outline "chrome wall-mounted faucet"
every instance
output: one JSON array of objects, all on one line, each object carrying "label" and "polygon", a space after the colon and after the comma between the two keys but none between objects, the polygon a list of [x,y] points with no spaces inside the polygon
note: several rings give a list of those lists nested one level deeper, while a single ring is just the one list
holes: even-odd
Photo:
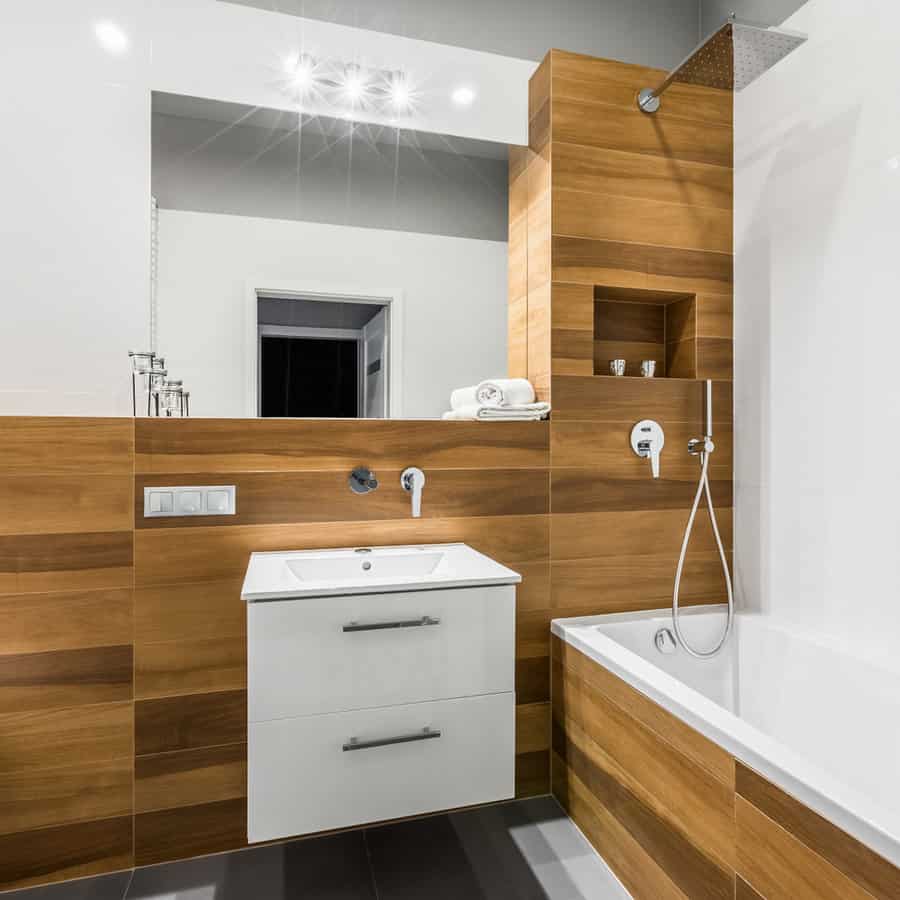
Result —
[{"label": "chrome wall-mounted faucet", "polygon": [[631,447],[637,456],[650,460],[652,477],[657,480],[660,476],[660,455],[665,443],[665,437],[662,427],[655,420],[642,420],[633,427],[630,438]]},{"label": "chrome wall-mounted faucet", "polygon": [[411,494],[412,515],[415,519],[421,517],[421,504],[422,494],[426,479],[424,472],[420,469],[416,467],[409,467],[403,471],[401,478],[401,485],[404,490]]},{"label": "chrome wall-mounted faucet", "polygon": [[376,489],[379,483],[373,471],[365,467],[360,466],[355,468],[350,475],[348,481],[351,490],[357,494],[365,494]]}]

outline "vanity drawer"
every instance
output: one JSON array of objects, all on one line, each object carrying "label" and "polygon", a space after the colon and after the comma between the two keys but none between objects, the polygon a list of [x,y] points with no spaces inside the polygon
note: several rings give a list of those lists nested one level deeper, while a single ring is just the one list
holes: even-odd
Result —
[{"label": "vanity drawer", "polygon": [[250,722],[507,691],[514,690],[515,586],[497,586],[303,599],[248,603],[248,717]]},{"label": "vanity drawer", "polygon": [[248,841],[257,842],[511,798],[514,794],[514,770],[515,694],[500,694],[264,722],[250,725],[248,736]]}]

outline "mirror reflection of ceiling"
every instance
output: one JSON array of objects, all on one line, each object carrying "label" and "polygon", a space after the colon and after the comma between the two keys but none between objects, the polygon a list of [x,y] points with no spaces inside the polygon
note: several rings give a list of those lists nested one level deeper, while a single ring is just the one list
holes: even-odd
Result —
[{"label": "mirror reflection of ceiling", "polygon": [[357,226],[502,241],[507,241],[508,147],[504,144],[374,125],[321,116],[303,116],[301,127],[298,114],[155,92],[153,98],[152,159],[152,191],[161,208]]}]

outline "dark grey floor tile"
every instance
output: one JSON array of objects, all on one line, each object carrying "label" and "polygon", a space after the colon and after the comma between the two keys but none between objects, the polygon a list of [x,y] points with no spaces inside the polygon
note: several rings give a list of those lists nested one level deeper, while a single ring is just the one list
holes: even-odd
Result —
[{"label": "dark grey floor tile", "polygon": [[127,895],[128,900],[376,900],[362,833],[353,833],[296,841],[280,845],[261,847],[181,862],[164,864],[138,869]]},{"label": "dark grey floor tile", "polygon": [[122,900],[131,877],[131,870],[112,874],[69,881],[53,885],[0,893],[1,900]]},{"label": "dark grey floor tile", "polygon": [[492,896],[484,893],[465,849],[461,844],[448,815],[427,818],[378,827],[366,831],[366,839],[379,900],[484,900],[499,900],[507,895],[500,894]]}]

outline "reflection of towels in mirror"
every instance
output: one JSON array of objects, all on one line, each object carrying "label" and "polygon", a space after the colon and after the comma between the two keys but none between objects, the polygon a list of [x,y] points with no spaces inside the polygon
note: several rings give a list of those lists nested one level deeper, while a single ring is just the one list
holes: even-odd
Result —
[{"label": "reflection of towels in mirror", "polygon": [[551,407],[549,403],[529,403],[513,406],[499,407],[474,404],[450,410],[442,415],[445,420],[517,421],[535,421],[545,418],[549,415]]}]

